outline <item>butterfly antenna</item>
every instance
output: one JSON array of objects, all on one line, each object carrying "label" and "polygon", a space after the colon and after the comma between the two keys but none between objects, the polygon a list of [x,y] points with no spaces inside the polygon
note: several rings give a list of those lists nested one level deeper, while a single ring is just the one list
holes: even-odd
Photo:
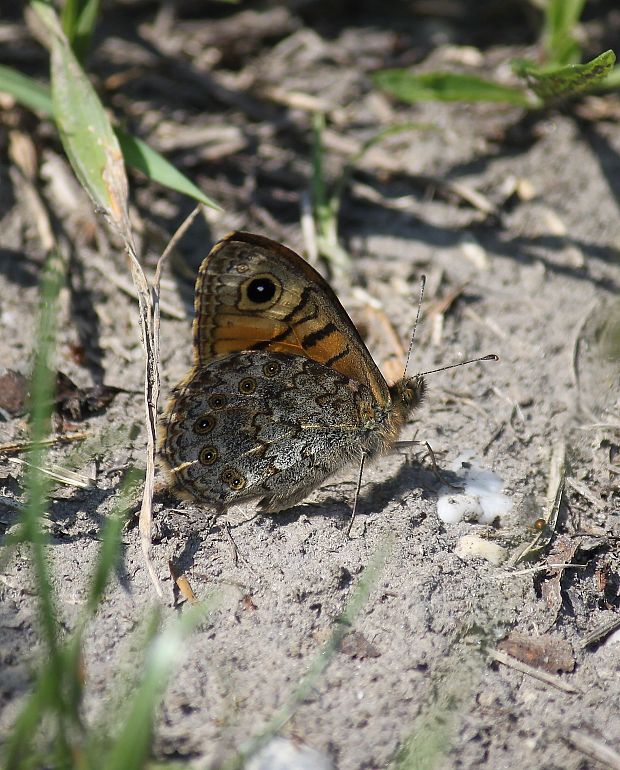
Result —
[{"label": "butterfly antenna", "polygon": [[420,287],[417,311],[406,359],[404,374],[407,373],[412,352],[418,323],[420,316],[426,281],[426,276],[422,274],[420,281]]},{"label": "butterfly antenna", "polygon": [[366,457],[366,453],[363,453],[361,457],[357,482],[352,511],[347,530],[347,538],[350,538],[350,535],[356,514],[360,491],[361,487],[363,470]]},{"label": "butterfly antenna", "polygon": [[500,357],[496,354],[489,354],[484,356],[468,360],[454,364],[450,365],[442,366],[442,367],[420,373],[420,376],[423,376],[455,368],[477,362],[484,361],[498,361]]}]

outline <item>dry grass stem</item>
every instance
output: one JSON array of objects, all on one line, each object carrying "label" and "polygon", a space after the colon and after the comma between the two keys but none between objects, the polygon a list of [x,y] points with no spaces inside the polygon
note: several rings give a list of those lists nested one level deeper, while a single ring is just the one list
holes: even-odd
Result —
[{"label": "dry grass stem", "polygon": [[76,487],[86,489],[96,486],[94,480],[83,475],[53,464],[47,467],[37,466],[32,464],[27,461],[20,458],[9,458],[9,462],[14,464],[23,466],[34,467],[41,473],[61,483],[70,487]]},{"label": "dry grass stem", "polygon": [[34,448],[49,447],[61,444],[77,442],[86,439],[93,434],[87,431],[76,432],[57,435],[44,440],[35,442],[29,441],[12,442],[0,444],[0,454],[18,454],[24,452],[30,451]]},{"label": "dry grass stem", "polygon": [[559,677],[537,669],[499,650],[493,649],[488,651],[489,657],[498,662],[506,666],[538,680],[559,690],[571,694],[581,694],[581,691],[576,687],[564,681]]},{"label": "dry grass stem", "polygon": [[585,755],[599,762],[612,770],[620,770],[620,754],[610,747],[605,744],[602,740],[580,730],[574,730],[566,734],[562,733],[561,738]]},{"label": "dry grass stem", "polygon": [[[134,284],[122,275],[110,269],[110,262],[94,254],[89,257],[89,263],[112,285],[134,300],[138,299],[138,293]],[[176,320],[185,320],[189,317],[184,310],[164,300],[161,303],[161,313],[166,316]]]},{"label": "dry grass stem", "polygon": [[615,617],[610,620],[604,622],[591,631],[581,642],[582,650],[597,643],[620,627],[620,617]]}]

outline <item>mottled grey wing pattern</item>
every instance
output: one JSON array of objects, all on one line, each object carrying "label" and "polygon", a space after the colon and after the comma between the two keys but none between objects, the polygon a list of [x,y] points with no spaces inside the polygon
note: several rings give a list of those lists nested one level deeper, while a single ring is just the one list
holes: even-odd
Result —
[{"label": "mottled grey wing pattern", "polygon": [[173,410],[167,415],[161,454],[179,490],[213,505],[216,510],[223,511],[232,504],[259,498],[263,510],[276,511],[288,507],[302,499],[335,470],[359,459],[374,441],[375,433],[365,424],[363,416],[371,413],[373,399],[369,389],[335,371],[303,357],[257,351],[229,355],[195,371],[175,390]]}]

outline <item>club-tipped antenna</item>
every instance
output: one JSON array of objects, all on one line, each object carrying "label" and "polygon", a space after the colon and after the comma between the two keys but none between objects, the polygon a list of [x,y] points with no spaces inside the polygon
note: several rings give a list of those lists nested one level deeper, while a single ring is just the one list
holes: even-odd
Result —
[{"label": "club-tipped antenna", "polygon": [[498,361],[500,357],[496,354],[489,354],[484,356],[467,360],[454,364],[444,366],[431,370],[419,373],[423,376],[455,368],[477,362],[484,361]]},{"label": "club-tipped antenna", "polygon": [[410,360],[412,353],[418,323],[420,316],[426,281],[426,276],[422,274],[420,281],[420,285],[419,298],[416,316],[410,341],[405,364],[404,374],[406,375],[408,370]]}]

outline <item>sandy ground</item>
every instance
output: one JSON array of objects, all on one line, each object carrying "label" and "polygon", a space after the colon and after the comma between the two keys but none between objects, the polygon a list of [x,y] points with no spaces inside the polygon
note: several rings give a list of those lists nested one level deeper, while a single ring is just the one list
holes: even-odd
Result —
[{"label": "sandy ground", "polygon": [[[248,509],[227,515],[236,555],[222,519],[210,527],[206,512],[188,503],[157,504],[154,557],[170,603],[173,590],[166,563],[173,557],[201,598],[215,589],[219,605],[188,642],[158,714],[153,755],[213,767],[258,733],[292,696],[367,566],[379,551],[387,554],[348,640],[282,731],[323,752],[341,770],[388,767],[412,735],[429,729],[443,747],[436,768],[617,768],[598,759],[604,746],[620,755],[620,638],[612,634],[585,646],[591,631],[618,618],[620,513],[617,363],[609,360],[607,320],[617,314],[620,180],[620,102],[615,95],[590,99],[574,111],[525,119],[517,108],[444,104],[400,106],[371,88],[368,74],[379,67],[423,60],[429,68],[474,56],[456,43],[480,44],[480,31],[425,17],[417,27],[401,16],[389,27],[370,16],[350,25],[343,16],[324,24],[314,3],[305,12],[225,10],[216,20],[188,15],[168,24],[148,6],[116,7],[107,15],[90,66],[108,103],[138,134],[166,153],[226,209],[199,222],[182,245],[164,290],[170,309],[162,320],[163,392],[165,396],[190,365],[192,276],[211,244],[232,228],[259,232],[304,251],[299,217],[311,180],[311,115],[306,103],[327,109],[326,168],[332,182],[362,142],[393,123],[412,122],[414,127],[381,141],[359,161],[343,202],[340,239],[352,258],[351,272],[333,283],[353,318],[362,319],[378,363],[386,359],[380,315],[367,315],[368,295],[382,307],[404,342],[412,332],[420,274],[428,274],[428,287],[414,351],[415,368],[422,371],[495,351],[502,360],[429,375],[429,396],[401,438],[430,442],[444,476],[458,484],[463,456],[500,479],[512,510],[491,524],[441,522],[436,513],[441,486],[422,443],[395,452],[366,469],[351,540],[345,536],[357,471],[350,468],[288,513],[254,518]],[[6,140],[9,126],[32,136],[42,163],[36,185],[70,258],[70,285],[62,297],[57,367],[83,387],[99,383],[123,388],[109,407],[79,423],[65,418],[62,429],[87,431],[85,442],[52,449],[50,460],[95,479],[90,489],[56,486],[49,507],[50,557],[62,620],[71,629],[84,599],[102,522],[112,508],[124,469],[142,461],[141,357],[134,304],[115,279],[128,277],[120,251],[71,179],[51,128],[14,109],[0,130]],[[85,717],[96,721],[137,676],[148,610],[155,601],[134,528],[125,532],[121,566],[87,635]],[[2,367],[28,374],[42,253],[24,187],[3,150],[0,164]],[[0,734],[6,732],[27,692],[39,646],[26,547],[17,549],[0,581]],[[526,571],[463,555],[458,542],[469,534],[503,546],[509,556],[536,535],[536,521],[548,514],[547,491],[552,455],[566,446],[566,486],[554,535],[535,566],[568,561],[573,568]],[[162,243],[192,206],[187,200],[133,177],[135,215],[147,265],[153,265]],[[1,462],[0,533],[13,527],[23,495],[21,465]],[[532,31],[516,26],[517,45],[485,45],[478,67],[489,75],[505,76],[506,60],[524,52]],[[547,683],[492,659],[499,642],[514,631],[526,635],[518,654],[552,677]],[[21,55],[32,73],[45,77],[44,55],[22,28]],[[6,415],[0,426],[2,443],[25,438],[28,419]],[[472,205],[446,185],[455,183],[484,195],[484,204]],[[544,637],[545,653],[533,658],[533,638]],[[179,612],[167,605],[163,624]]]}]

